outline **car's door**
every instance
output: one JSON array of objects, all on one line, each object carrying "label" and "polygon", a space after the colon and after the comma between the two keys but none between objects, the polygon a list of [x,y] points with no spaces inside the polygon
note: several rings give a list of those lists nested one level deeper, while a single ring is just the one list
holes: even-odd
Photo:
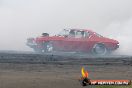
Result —
[{"label": "car's door", "polygon": [[[88,36],[89,38],[89,33],[84,31],[76,30],[74,30],[74,33],[71,32],[72,34],[69,33],[69,36],[66,38],[65,38],[64,42],[66,50],[71,51],[86,51],[88,47],[88,43],[89,39]],[[72,35],[73,33],[75,35]]]},{"label": "car's door", "polygon": [[69,42],[67,42],[67,39],[69,34],[69,30],[65,29],[63,30],[59,33],[57,37],[60,39],[56,41],[54,41],[54,46],[56,51],[69,51],[69,50],[68,46]]},{"label": "car's door", "polygon": [[70,30],[68,35],[64,37],[66,38],[62,41],[61,41],[60,45],[64,46],[63,47],[62,50],[65,51],[73,51],[73,50],[75,46],[75,41],[74,43],[75,37],[75,31],[74,30]]},{"label": "car's door", "polygon": [[[88,37],[87,37],[88,36],[88,32],[82,31],[83,30],[80,31],[79,29],[77,32],[76,30],[75,40],[74,41],[75,47],[75,51],[79,51],[77,52],[81,51],[80,52],[87,50],[88,45],[88,41],[89,41]],[[87,36],[86,36],[86,32],[87,34]]]}]

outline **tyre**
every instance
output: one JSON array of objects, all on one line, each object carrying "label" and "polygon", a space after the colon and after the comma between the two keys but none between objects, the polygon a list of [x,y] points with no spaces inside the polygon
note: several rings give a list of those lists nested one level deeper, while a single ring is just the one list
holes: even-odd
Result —
[{"label": "tyre", "polygon": [[36,48],[34,48],[34,51],[37,53],[42,53],[42,49]]},{"label": "tyre", "polygon": [[95,44],[92,50],[92,53],[95,55],[105,55],[109,52],[108,51],[104,44]]},{"label": "tyre", "polygon": [[46,42],[44,45],[44,51],[47,52],[52,52],[53,50],[53,45],[51,41],[50,42]]}]

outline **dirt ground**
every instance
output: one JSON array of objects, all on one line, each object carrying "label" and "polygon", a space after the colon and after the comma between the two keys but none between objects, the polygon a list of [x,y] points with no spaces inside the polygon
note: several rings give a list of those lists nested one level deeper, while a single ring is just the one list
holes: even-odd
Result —
[{"label": "dirt ground", "polygon": [[45,64],[23,64],[5,63],[0,63],[0,88],[81,88],[80,82],[78,81],[81,76],[81,67],[83,66],[88,70],[89,74],[89,78],[94,79],[132,79],[132,66],[126,65],[119,65],[115,66],[109,65],[63,65]]}]

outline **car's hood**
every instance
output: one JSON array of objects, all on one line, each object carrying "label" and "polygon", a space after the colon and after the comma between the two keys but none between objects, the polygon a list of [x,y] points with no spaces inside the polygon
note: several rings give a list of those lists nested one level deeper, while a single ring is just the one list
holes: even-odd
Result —
[{"label": "car's hood", "polygon": [[119,43],[117,40],[109,38],[104,38],[108,41],[116,44],[120,44]]}]

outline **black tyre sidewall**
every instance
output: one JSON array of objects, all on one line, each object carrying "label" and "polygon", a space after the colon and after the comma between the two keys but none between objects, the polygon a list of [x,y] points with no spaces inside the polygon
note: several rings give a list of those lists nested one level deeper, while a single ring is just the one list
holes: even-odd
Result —
[{"label": "black tyre sidewall", "polygon": [[[104,55],[108,54],[108,50],[105,46],[104,44],[95,44],[92,50],[92,54],[95,55],[103,56]],[[102,53],[97,53],[96,48],[98,46],[100,46],[106,50]]]}]

